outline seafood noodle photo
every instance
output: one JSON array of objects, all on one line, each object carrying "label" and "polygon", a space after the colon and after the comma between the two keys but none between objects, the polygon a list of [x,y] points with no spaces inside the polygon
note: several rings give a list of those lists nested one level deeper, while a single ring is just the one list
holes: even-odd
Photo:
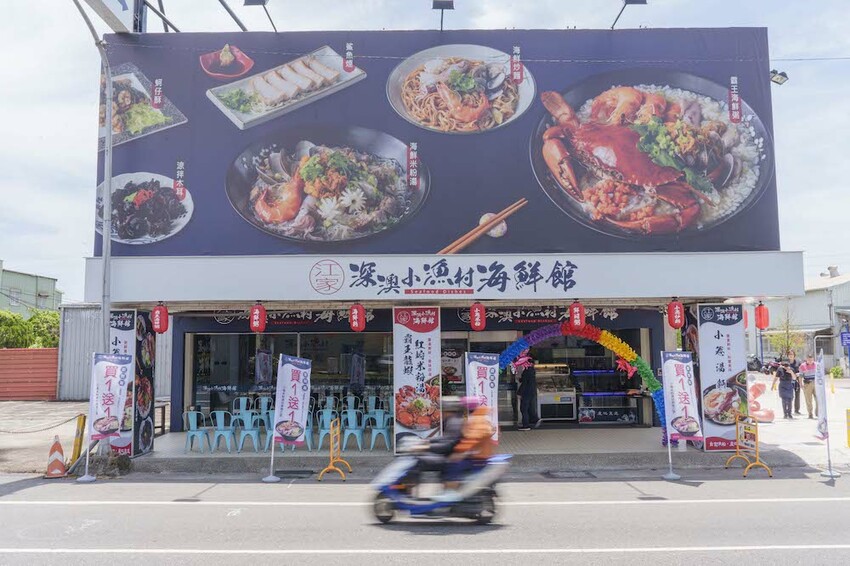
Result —
[{"label": "seafood noodle photo", "polygon": [[519,102],[519,88],[509,77],[509,69],[504,63],[490,63],[458,57],[427,60],[406,76],[401,88],[401,98],[408,113],[413,119],[424,127],[444,132],[472,132],[492,129],[502,124],[516,113]]},{"label": "seafood noodle photo", "polygon": [[421,198],[415,189],[408,186],[405,168],[395,159],[341,145],[319,145],[302,139],[287,149],[274,146],[262,150],[253,158],[251,166],[256,170],[256,178],[251,187],[244,215],[254,224],[273,234],[298,240],[332,242],[356,239],[388,229],[412,212],[415,199]]},{"label": "seafood noodle photo", "polygon": [[666,235],[706,229],[730,217],[749,201],[759,182],[765,139],[757,136],[749,120],[733,123],[724,104],[712,98],[685,89],[653,84],[614,85],[578,106],[572,106],[560,92],[545,91],[540,96],[548,115],[541,129],[540,154],[547,170],[546,174],[570,200],[589,225],[608,233],[624,236]]},{"label": "seafood noodle photo", "polygon": [[396,421],[402,426],[412,430],[428,430],[440,427],[441,418],[440,401],[440,389],[438,385],[426,384],[424,393],[417,393],[415,388],[410,385],[405,385],[399,388],[395,395],[395,409]]},{"label": "seafood noodle photo", "polygon": [[703,397],[703,411],[706,418],[718,424],[725,425],[734,425],[739,414],[747,416],[746,393],[734,387],[732,388],[715,388],[706,392]]}]

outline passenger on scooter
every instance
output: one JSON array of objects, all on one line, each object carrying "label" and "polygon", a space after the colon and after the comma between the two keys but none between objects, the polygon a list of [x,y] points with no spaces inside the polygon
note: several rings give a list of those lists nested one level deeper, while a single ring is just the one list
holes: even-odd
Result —
[{"label": "passenger on scooter", "polygon": [[[477,465],[484,464],[493,453],[493,443],[492,439],[493,429],[489,416],[489,408],[485,406],[477,406],[469,416],[463,427],[461,440],[456,444],[448,462],[448,466],[452,466],[457,470],[464,470],[468,467],[473,468]],[[441,501],[451,501],[458,500],[460,496],[457,490],[458,486],[457,482],[447,483],[444,492],[434,498]]]},{"label": "passenger on scooter", "polygon": [[442,404],[443,432],[441,436],[430,440],[422,447],[421,451],[417,456],[417,465],[409,472],[408,481],[414,485],[418,483],[423,472],[439,472],[442,478],[449,457],[453,452],[456,446],[461,440],[464,426],[463,407],[459,398],[455,397],[443,397]]}]

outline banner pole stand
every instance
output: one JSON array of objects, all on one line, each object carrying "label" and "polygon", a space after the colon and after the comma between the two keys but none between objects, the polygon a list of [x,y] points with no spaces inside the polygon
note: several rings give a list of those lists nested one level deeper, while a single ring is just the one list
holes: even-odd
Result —
[{"label": "banner pole stand", "polygon": [[668,463],[669,469],[668,473],[662,475],[663,479],[670,481],[676,481],[681,479],[681,476],[673,472],[672,457],[672,447],[671,449],[672,439],[669,433],[667,439]]},{"label": "banner pole stand", "polygon": [[91,450],[89,445],[86,446],[85,470],[84,475],[76,479],[76,483],[91,483],[96,481],[96,477],[89,474],[89,466],[90,454]]},{"label": "banner pole stand", "polygon": [[[821,472],[820,476],[829,478],[834,479],[841,477],[840,473],[832,469],[830,439],[828,434],[825,442],[827,442],[828,462],[828,470]],[[828,420],[827,423],[828,426]]]},{"label": "banner pole stand", "polygon": [[[274,474],[274,461],[275,445],[276,443],[274,438],[272,438],[272,443],[270,459],[270,466],[269,475],[263,478],[262,481],[265,483],[276,483],[281,481],[281,478],[275,475]],[[273,430],[270,434],[274,434]]]}]

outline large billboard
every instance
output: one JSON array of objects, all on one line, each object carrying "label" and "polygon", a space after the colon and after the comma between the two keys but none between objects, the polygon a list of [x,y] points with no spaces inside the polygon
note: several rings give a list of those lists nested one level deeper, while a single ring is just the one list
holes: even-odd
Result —
[{"label": "large billboard", "polygon": [[[123,35],[108,37],[114,84],[113,253],[118,256],[468,254],[522,254],[675,251],[777,250],[779,246],[766,29],[739,28],[600,31],[341,32]],[[490,220],[490,229],[463,236]],[[101,98],[101,133],[106,107]],[[501,212],[505,222],[492,221]]]}]

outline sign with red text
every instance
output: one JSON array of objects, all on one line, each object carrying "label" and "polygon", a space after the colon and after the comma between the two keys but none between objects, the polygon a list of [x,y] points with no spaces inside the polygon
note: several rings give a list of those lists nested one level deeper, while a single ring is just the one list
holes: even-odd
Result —
[{"label": "sign with red text", "polygon": [[394,390],[396,429],[396,439],[411,434],[427,438],[441,431],[441,388],[440,384],[441,364],[440,307],[397,307],[393,309]]},{"label": "sign with red text", "polygon": [[312,362],[306,359],[285,355],[281,355],[278,367],[274,425],[275,442],[299,446],[304,444],[309,415],[310,385]]},{"label": "sign with red text", "polygon": [[703,427],[706,451],[734,450],[736,445],[736,420],[738,416],[748,416],[748,397],[746,385],[746,343],[743,319],[743,306],[739,304],[702,304],[697,307],[700,379],[700,388],[702,399]]},{"label": "sign with red text", "polygon": [[466,384],[467,397],[477,398],[480,406],[486,406],[489,410],[488,415],[494,431],[492,439],[498,442],[499,432],[498,405],[498,390],[499,358],[498,354],[468,352],[466,356],[467,379]]},{"label": "sign with red text", "polygon": [[670,440],[682,439],[698,441],[703,440],[702,428],[697,395],[696,397],[694,366],[691,352],[682,351],[668,352],[661,352],[662,364],[663,385],[665,397],[665,420]]},{"label": "sign with red text", "polygon": [[119,433],[128,384],[133,380],[133,357],[128,355],[95,353],[93,356],[89,416],[89,432],[91,440],[97,440],[119,436]]},{"label": "sign with red text", "polygon": [[135,376],[137,365],[139,341],[144,337],[148,330],[144,321],[135,310],[112,310],[110,316],[110,336],[109,353],[117,355],[126,355],[131,357],[131,375],[125,391],[125,396],[119,409],[119,433],[110,437],[110,444],[113,454],[132,456],[134,452],[135,398]]}]

